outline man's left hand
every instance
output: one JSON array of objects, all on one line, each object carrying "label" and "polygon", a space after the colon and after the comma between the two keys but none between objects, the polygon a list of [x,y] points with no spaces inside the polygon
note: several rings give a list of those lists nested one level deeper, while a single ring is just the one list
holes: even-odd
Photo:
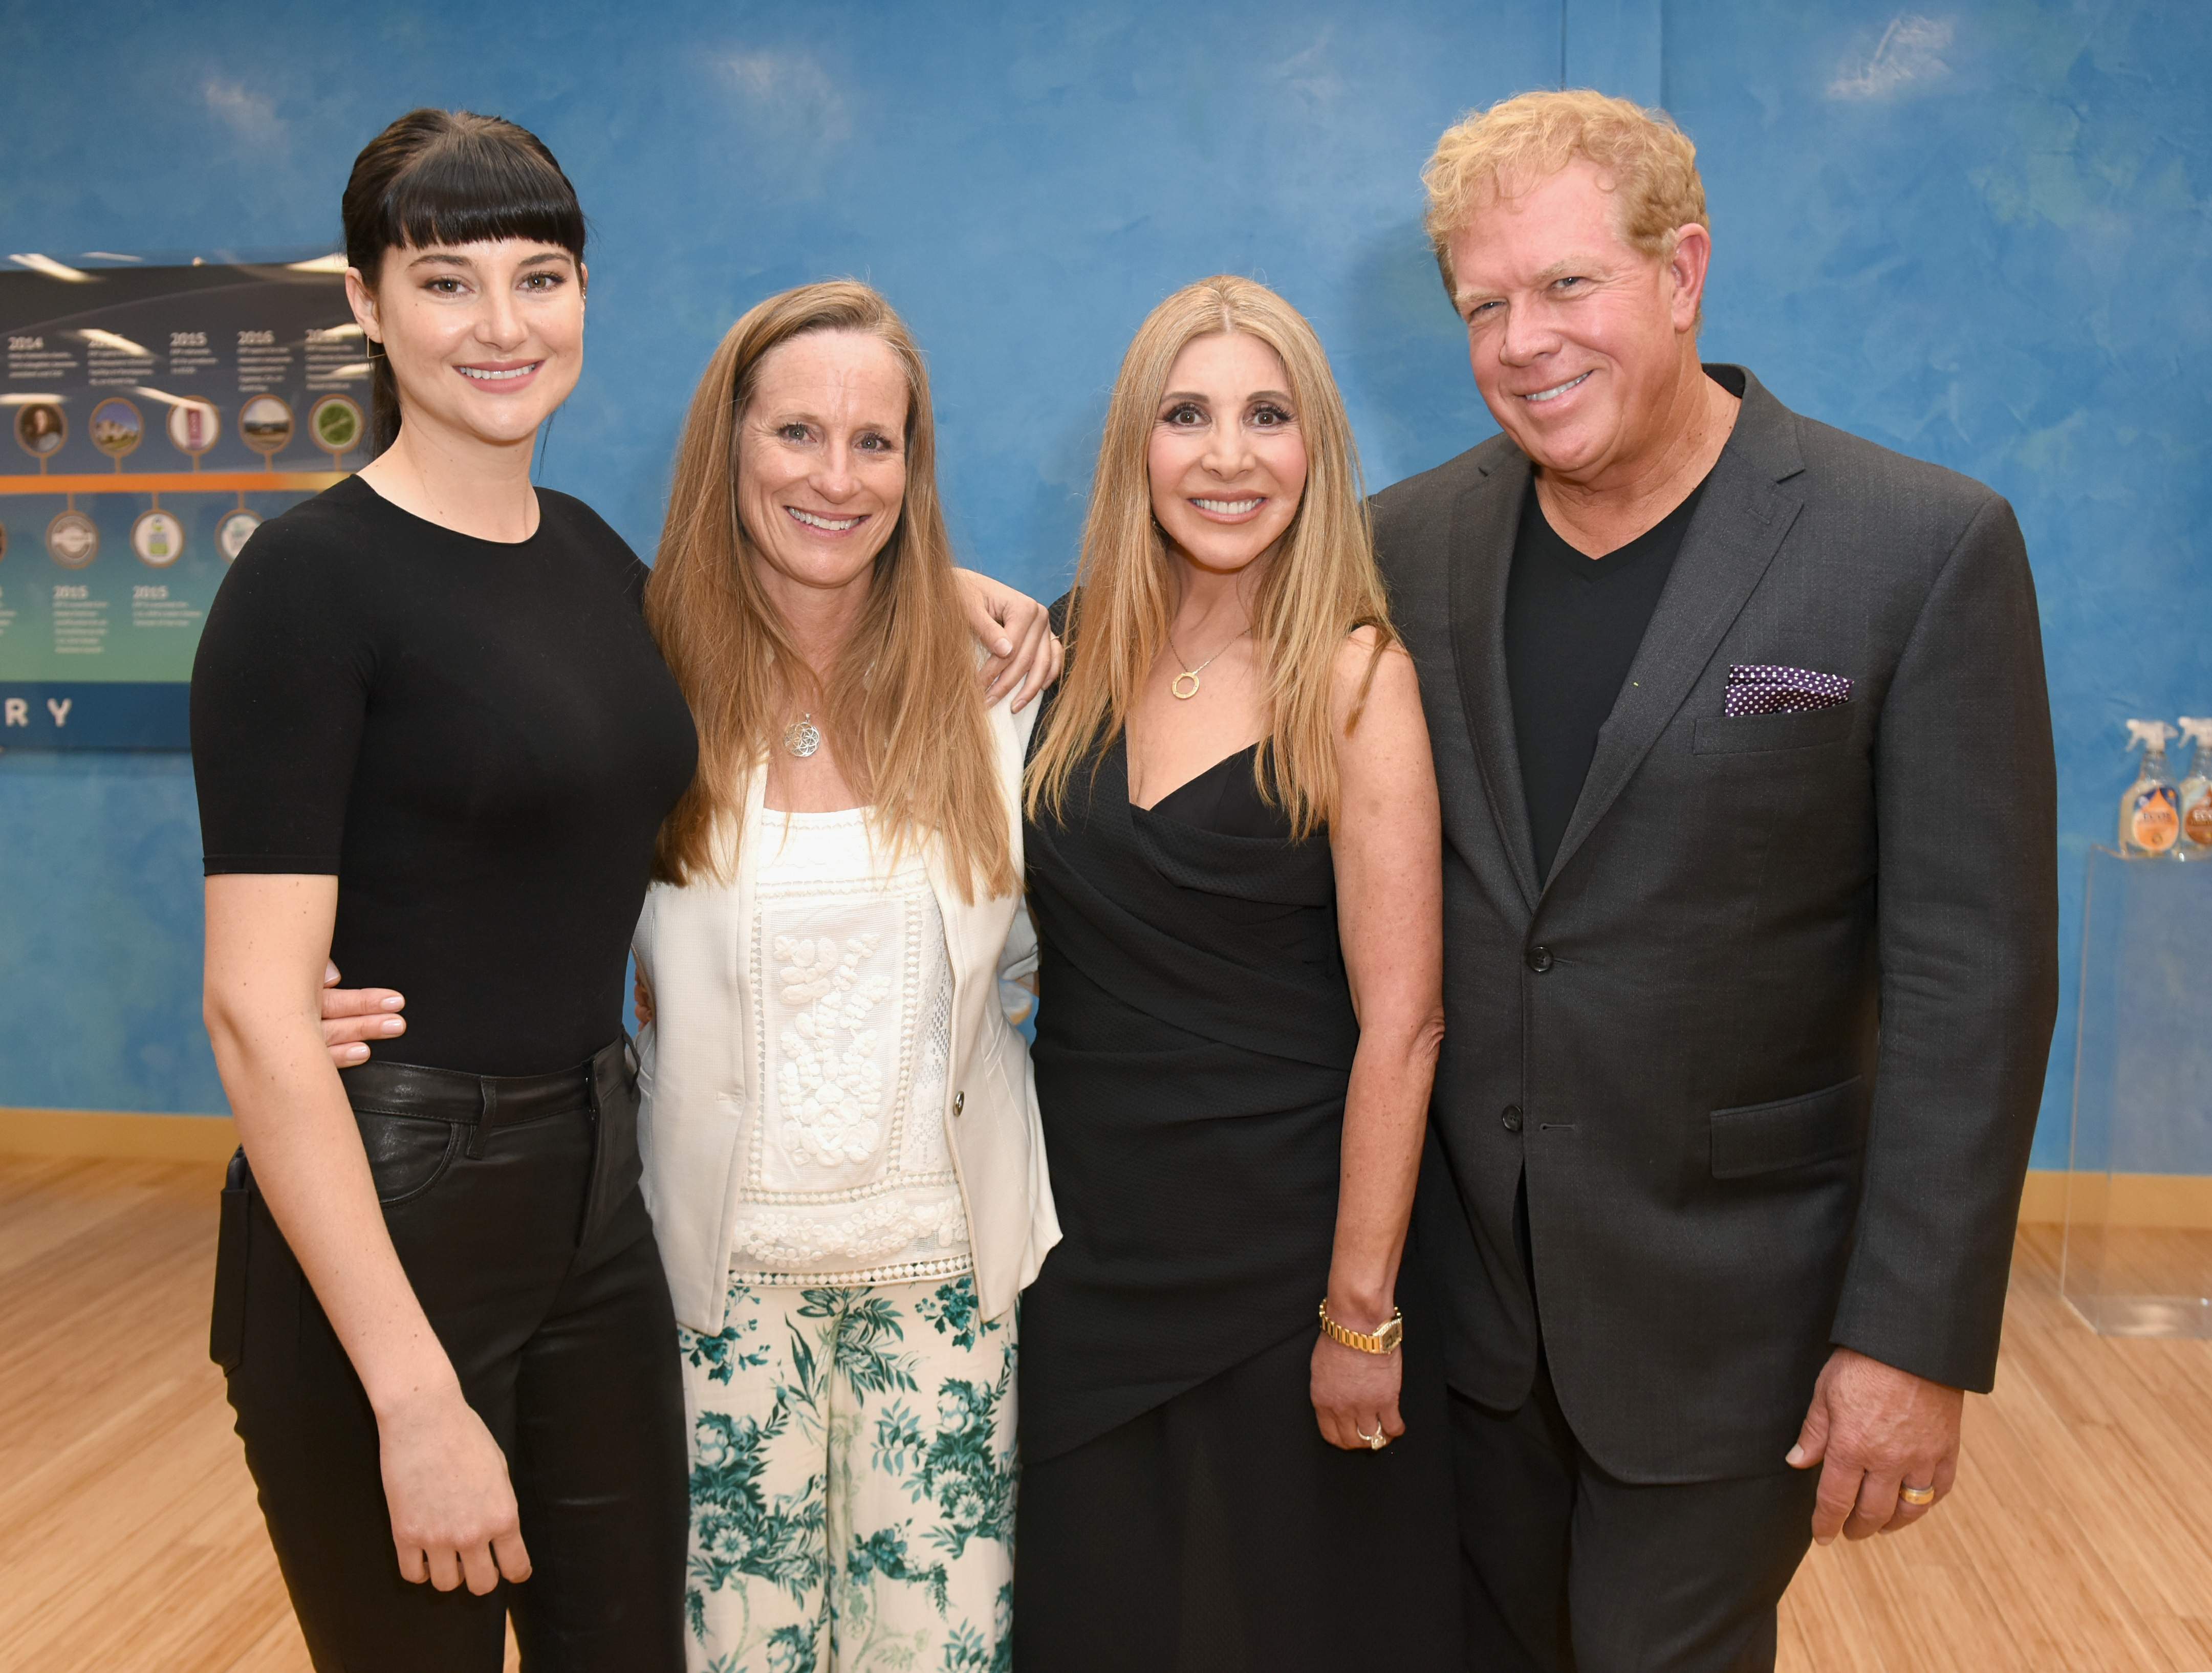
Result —
[{"label": "man's left hand", "polygon": [[[1849,1348],[1837,1348],[1821,1372],[1797,1443],[1788,1455],[1787,1463],[1797,1469],[1822,1469],[1812,1529],[1816,1543],[1829,1544],[1839,1532],[1854,1540],[1910,1526],[1948,1494],[1955,1481],[1964,1392],[1882,1363]],[[1933,1488],[1936,1499],[1919,1506],[1900,1498],[1900,1488]]]}]

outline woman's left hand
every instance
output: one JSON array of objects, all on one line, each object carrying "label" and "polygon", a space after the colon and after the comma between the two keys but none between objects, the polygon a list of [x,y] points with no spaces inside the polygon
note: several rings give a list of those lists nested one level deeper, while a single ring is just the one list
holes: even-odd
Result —
[{"label": "woman's left hand", "polygon": [[990,654],[979,670],[988,703],[1011,691],[1012,712],[1018,712],[1060,677],[1063,648],[1051,630],[1049,613],[1045,605],[990,577],[971,570],[955,569],[971,630]]},{"label": "woman's left hand", "polygon": [[1398,1406],[1402,1372],[1401,1351],[1371,1355],[1346,1346],[1324,1335],[1317,1338],[1311,1361],[1311,1397],[1322,1437],[1334,1445],[1350,1451],[1376,1450],[1366,1438],[1381,1433],[1387,1443],[1406,1433]]}]

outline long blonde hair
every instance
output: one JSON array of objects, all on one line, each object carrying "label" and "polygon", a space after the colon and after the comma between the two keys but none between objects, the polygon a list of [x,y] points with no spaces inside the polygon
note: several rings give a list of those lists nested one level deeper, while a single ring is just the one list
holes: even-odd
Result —
[{"label": "long blonde hair", "polygon": [[[940,840],[951,876],[971,903],[976,885],[995,896],[1016,890],[1006,804],[975,674],[974,647],[959,605],[935,475],[933,420],[926,364],[904,323],[878,291],[853,280],[803,285],[763,301],[735,322],[710,360],[692,402],[679,445],[663,536],[645,597],[646,617],[692,710],[699,733],[699,771],[658,835],[653,875],[678,885],[708,876],[726,879],[735,855],[734,818],[718,846],[717,817],[733,814],[793,703],[806,703],[833,739],[848,782],[872,809],[872,828],[894,853],[933,836]],[[757,575],[757,553],[738,511],[738,429],[765,356],[799,336],[827,330],[868,332],[885,342],[906,374],[905,485],[898,522],[874,561],[867,605],[836,667],[817,672],[802,660]]]},{"label": "long blonde hair", "polygon": [[[1346,635],[1362,625],[1376,629],[1376,655],[1395,642],[1378,572],[1354,441],[1326,356],[1309,322],[1278,294],[1247,278],[1216,275],[1170,295],[1142,323],[1125,355],[1110,399],[1065,630],[1068,665],[1034,755],[1026,795],[1029,813],[1063,813],[1071,776],[1085,758],[1093,762],[1121,736],[1146,678],[1166,645],[1176,597],[1170,556],[1152,512],[1146,453],[1158,406],[1176,357],[1194,338],[1243,332],[1270,347],[1282,362],[1309,461],[1304,495],[1255,599],[1254,630],[1270,733],[1255,759],[1255,774],[1264,800],[1287,812],[1294,835],[1303,837],[1334,815],[1340,783],[1331,717],[1334,662]],[[1358,724],[1355,703],[1345,731]]]}]

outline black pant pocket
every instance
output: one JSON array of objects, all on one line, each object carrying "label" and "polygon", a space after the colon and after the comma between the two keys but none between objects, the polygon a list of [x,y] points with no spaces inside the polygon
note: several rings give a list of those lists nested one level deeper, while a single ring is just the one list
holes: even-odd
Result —
[{"label": "black pant pocket", "polygon": [[444,1176],[464,1142],[466,1129],[457,1124],[436,1119],[356,1109],[356,1117],[380,1203],[387,1208],[417,1198],[428,1191]]},{"label": "black pant pocket", "polygon": [[251,1175],[242,1147],[230,1159],[222,1196],[210,1339],[210,1357],[227,1375],[235,1371],[243,1361],[250,1219]]},{"label": "black pant pocket", "polygon": [[592,1079],[592,1102],[594,1133],[592,1167],[579,1238],[580,1250],[591,1250],[603,1235],[629,1218],[624,1213],[637,1193],[642,1171],[637,1135],[639,1096],[633,1062],[625,1048],[608,1048],[593,1059]]}]

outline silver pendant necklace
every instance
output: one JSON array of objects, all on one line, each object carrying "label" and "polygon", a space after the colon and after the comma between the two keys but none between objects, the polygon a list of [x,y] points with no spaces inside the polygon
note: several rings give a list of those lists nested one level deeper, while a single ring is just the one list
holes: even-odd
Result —
[{"label": "silver pendant necklace", "polygon": [[1250,633],[1249,625],[1194,668],[1184,665],[1179,649],[1175,647],[1171,631],[1169,636],[1170,650],[1182,672],[1171,682],[1170,694],[1179,700],[1188,701],[1197,694],[1202,685],[1199,676],[1229,648]]},{"label": "silver pendant necklace", "polygon": [[811,721],[810,711],[784,728],[781,739],[783,747],[792,756],[801,758],[811,757],[820,747],[822,738],[820,731]]}]

